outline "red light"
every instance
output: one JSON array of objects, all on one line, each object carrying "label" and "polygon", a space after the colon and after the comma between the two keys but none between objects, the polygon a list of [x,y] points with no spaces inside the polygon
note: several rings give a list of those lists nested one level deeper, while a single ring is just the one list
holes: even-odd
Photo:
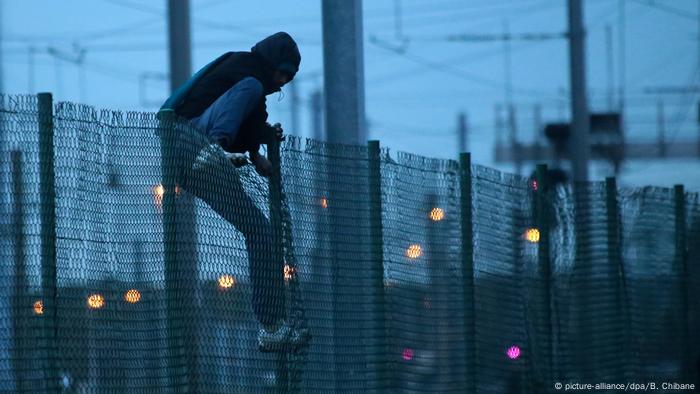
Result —
[{"label": "red light", "polygon": [[413,349],[409,348],[407,348],[403,350],[402,356],[405,361],[410,361],[413,359],[414,353]]}]

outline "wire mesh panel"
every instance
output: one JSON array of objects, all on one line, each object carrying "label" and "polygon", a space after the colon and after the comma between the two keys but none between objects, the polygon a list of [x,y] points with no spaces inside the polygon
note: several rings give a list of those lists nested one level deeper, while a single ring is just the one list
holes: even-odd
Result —
[{"label": "wire mesh panel", "polygon": [[606,188],[604,183],[591,183],[584,185],[576,185],[575,194],[573,188],[561,188],[554,201],[556,211],[561,213],[554,217],[557,238],[553,240],[556,245],[567,245],[568,252],[559,249],[556,271],[555,316],[558,332],[558,369],[561,374],[560,378],[571,381],[610,382],[625,381],[625,366],[629,360],[624,359],[627,337],[626,331],[627,323],[626,311],[623,307],[622,274],[616,258],[608,251],[609,220],[616,222],[620,220],[607,204]]},{"label": "wire mesh panel", "polygon": [[526,179],[479,166],[474,166],[473,178],[474,265],[476,336],[476,383],[479,392],[518,392],[524,389],[523,384],[530,379],[542,381],[545,376],[532,376],[536,372],[541,375],[547,368],[531,368],[536,362],[541,367],[546,365],[547,354],[539,351],[538,344],[548,339],[539,337],[540,329],[547,321],[544,315],[538,310],[542,308],[542,288],[546,283],[537,278],[537,248],[539,237],[532,214],[531,194]]},{"label": "wire mesh panel", "polygon": [[621,204],[623,215],[623,246],[628,295],[631,315],[632,354],[635,358],[633,375],[659,381],[667,381],[686,375],[688,366],[683,365],[683,352],[688,348],[696,347],[697,339],[689,339],[686,324],[688,313],[683,290],[692,280],[683,268],[684,252],[677,247],[675,219],[676,213],[672,189],[648,188],[623,192]]},{"label": "wire mesh panel", "polygon": [[688,353],[688,360],[689,364],[686,379],[689,381],[696,381],[700,380],[700,340],[696,334],[700,323],[700,273],[700,195],[696,192],[687,194],[686,202],[687,246],[687,257],[686,264],[687,274],[683,277],[687,280],[686,299],[688,301],[687,310],[687,328],[689,335],[689,343],[684,344],[685,349]]},{"label": "wire mesh panel", "polygon": [[4,327],[1,334],[3,347],[3,389],[26,392],[47,390],[49,361],[48,345],[45,338],[44,313],[44,299],[42,293],[40,189],[39,175],[40,171],[38,101],[36,97],[24,96],[2,96],[0,103],[2,107],[0,120],[2,129],[3,150],[1,155],[3,222],[2,246],[0,250],[2,279],[2,321]]},{"label": "wire mesh panel", "polygon": [[390,344],[387,357],[393,371],[392,387],[403,392],[440,392],[461,391],[464,386],[464,366],[462,362],[464,350],[462,323],[464,307],[462,301],[459,258],[460,249],[459,214],[459,181],[456,162],[425,158],[399,152],[396,162],[387,157],[382,167],[384,253],[386,272],[385,282],[390,317]]},{"label": "wire mesh panel", "polygon": [[[697,382],[700,281],[700,207],[697,195],[678,188],[617,189],[613,181],[568,187],[547,185],[541,167],[533,180],[470,164],[400,153],[393,156],[377,144],[346,146],[289,137],[281,146],[281,179],[260,177],[251,166],[236,168],[220,148],[184,121],[149,114],[102,111],[69,103],[54,104],[46,97],[3,96],[0,101],[0,226],[0,322],[0,391],[7,392],[373,392],[553,393],[555,382],[648,381]],[[284,324],[310,329],[310,347],[284,352],[262,352],[266,330],[272,332]]]}]

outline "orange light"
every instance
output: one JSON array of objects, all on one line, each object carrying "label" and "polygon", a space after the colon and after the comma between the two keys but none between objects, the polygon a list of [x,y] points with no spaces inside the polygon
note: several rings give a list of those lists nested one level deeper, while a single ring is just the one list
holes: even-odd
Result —
[{"label": "orange light", "polygon": [[36,315],[42,315],[43,313],[43,304],[42,300],[37,300],[33,305],[33,310]]},{"label": "orange light", "polygon": [[326,198],[324,197],[319,200],[320,205],[323,209],[327,209],[328,207],[328,202]]},{"label": "orange light", "polygon": [[220,289],[225,290],[231,288],[235,285],[235,280],[233,276],[229,275],[225,274],[227,275],[223,275],[219,278],[218,283]]},{"label": "orange light", "polygon": [[284,278],[287,282],[288,281],[293,279],[295,274],[296,274],[296,268],[292,267],[288,265],[285,265],[284,268]]},{"label": "orange light", "polygon": [[420,245],[416,244],[412,244],[406,251],[406,256],[412,259],[415,259],[421,256],[422,252]]},{"label": "orange light", "polygon": [[141,295],[139,291],[135,289],[131,289],[126,292],[125,291],[124,297],[125,301],[131,303],[136,303],[140,301],[141,297]]},{"label": "orange light", "polygon": [[431,220],[436,221],[440,221],[444,219],[445,213],[443,209],[436,207],[431,210],[430,215],[429,215]]},{"label": "orange light", "polygon": [[531,228],[526,231],[525,235],[525,239],[531,243],[535,243],[539,242],[540,238],[540,234],[539,230],[534,228]]},{"label": "orange light", "polygon": [[165,188],[160,184],[156,186],[155,186],[153,190],[154,194],[154,200],[155,204],[159,206],[162,204],[162,200],[165,193]]},{"label": "orange light", "polygon": [[103,307],[105,302],[103,296],[99,294],[93,294],[88,297],[87,302],[89,307],[93,309],[98,309]]}]

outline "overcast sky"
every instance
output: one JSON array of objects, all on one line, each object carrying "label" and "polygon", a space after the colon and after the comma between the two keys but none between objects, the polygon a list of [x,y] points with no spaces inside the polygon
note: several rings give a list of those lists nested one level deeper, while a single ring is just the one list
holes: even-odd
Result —
[{"label": "overcast sky", "polygon": [[[457,112],[466,110],[469,120],[469,145],[476,163],[511,171],[512,167],[493,163],[494,106],[506,100],[505,44],[501,42],[455,42],[445,39],[454,34],[503,34],[505,27],[512,33],[563,33],[566,29],[566,0],[365,0],[364,9],[366,105],[370,126],[370,137],[393,149],[434,157],[455,158]],[[14,94],[51,91],[56,99],[82,102],[101,108],[154,111],[168,95],[165,0],[1,0],[3,91]],[[668,139],[698,144],[698,92],[659,95],[647,93],[650,88],[700,86],[698,59],[699,0],[585,0],[585,23],[587,30],[587,74],[591,109],[601,111],[616,107],[623,78],[628,141],[655,140],[657,133],[657,102],[663,99]],[[322,85],[322,33],[320,0],[282,1],[192,0],[193,71],[228,50],[248,50],[255,42],[276,31],[287,31],[298,41],[303,61],[296,82],[301,100],[301,125],[298,131],[289,129],[290,107],[289,94],[280,101],[277,95],[267,97],[271,120],[287,124],[287,132],[310,137],[308,96]],[[544,123],[568,118],[568,47],[564,39],[510,42],[513,92],[520,139],[528,142],[534,134],[533,106],[540,104]],[[620,183],[624,185],[659,185],[686,184],[689,189],[700,191],[700,158],[695,160],[627,162]],[[607,165],[593,165],[591,179],[600,180],[611,172]],[[606,30],[611,40],[606,46]]]}]

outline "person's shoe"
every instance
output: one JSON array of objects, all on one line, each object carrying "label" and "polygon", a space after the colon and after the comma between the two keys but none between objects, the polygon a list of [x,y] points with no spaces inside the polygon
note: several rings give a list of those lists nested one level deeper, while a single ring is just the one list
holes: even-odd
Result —
[{"label": "person's shoe", "polygon": [[261,327],[258,333],[258,347],[261,352],[290,352],[295,351],[303,347],[307,346],[311,338],[309,330],[305,328],[301,329],[295,328],[286,321],[276,331],[271,333]]}]

